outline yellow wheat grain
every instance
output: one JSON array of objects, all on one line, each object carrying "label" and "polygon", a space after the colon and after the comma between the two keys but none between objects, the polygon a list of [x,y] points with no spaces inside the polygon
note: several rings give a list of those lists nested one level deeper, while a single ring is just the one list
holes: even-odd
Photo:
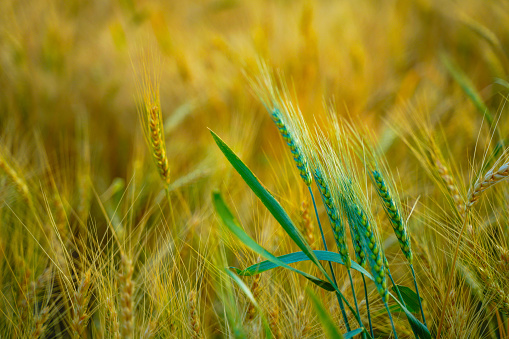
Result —
[{"label": "yellow wheat grain", "polygon": [[500,182],[509,178],[509,161],[501,166],[497,169],[493,168],[486,173],[485,175],[478,179],[476,183],[471,187],[468,193],[468,199],[467,206],[470,207],[474,205],[478,200],[483,192],[489,188]]},{"label": "yellow wheat grain", "polygon": [[314,226],[309,215],[309,204],[305,201],[303,201],[301,205],[300,214],[301,218],[300,222],[302,230],[306,240],[313,250],[315,248],[314,244],[315,240],[314,235],[315,229],[314,231]]},{"label": "yellow wheat grain", "polygon": [[134,284],[132,277],[134,269],[131,260],[124,254],[121,255],[121,270],[118,277],[120,288],[120,329],[121,337],[124,338],[129,339],[133,337],[134,321],[133,302],[134,288]]},{"label": "yellow wheat grain", "polygon": [[200,328],[201,327],[200,322],[197,306],[198,301],[197,300],[197,293],[195,289],[191,290],[188,296],[189,316],[189,320],[191,328],[191,336],[195,339],[202,338]]}]

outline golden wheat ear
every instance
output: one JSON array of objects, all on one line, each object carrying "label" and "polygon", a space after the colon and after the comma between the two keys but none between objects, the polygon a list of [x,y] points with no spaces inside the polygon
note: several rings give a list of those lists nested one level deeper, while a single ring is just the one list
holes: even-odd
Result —
[{"label": "golden wheat ear", "polygon": [[144,136],[160,176],[166,187],[170,182],[170,171],[166,148],[163,118],[160,101],[160,83],[159,76],[157,72],[161,62],[150,53],[146,53],[142,57],[141,67],[133,66],[138,77],[137,82],[138,112],[141,123]]},{"label": "golden wheat ear", "polygon": [[134,283],[132,278],[134,269],[130,258],[125,254],[121,254],[121,269],[118,276],[118,279],[120,287],[120,332],[123,338],[133,338],[134,324]]},{"label": "golden wheat ear", "polygon": [[509,161],[500,166],[497,170],[496,167],[491,169],[483,176],[479,178],[473,186],[469,189],[468,195],[467,206],[470,207],[474,205],[478,200],[484,191],[497,184],[498,183],[508,179],[509,177]]}]

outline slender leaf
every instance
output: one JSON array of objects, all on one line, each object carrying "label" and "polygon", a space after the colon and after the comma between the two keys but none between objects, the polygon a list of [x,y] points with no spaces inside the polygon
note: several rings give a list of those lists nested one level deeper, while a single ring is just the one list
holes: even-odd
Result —
[{"label": "slender leaf", "polygon": [[350,339],[359,334],[363,333],[366,330],[363,328],[358,328],[358,329],[350,331],[350,332],[344,334],[343,337],[345,339]]},{"label": "slender leaf", "polygon": [[415,335],[417,335],[419,339],[432,339],[431,335],[429,331],[424,324],[423,324],[418,320],[415,317],[392,293],[388,293],[398,304],[404,312],[413,331]]},{"label": "slender leaf", "polygon": [[[432,337],[426,326],[413,316],[411,312],[396,298],[390,292],[390,294],[397,302],[399,306],[398,310],[404,312],[407,317],[408,321],[414,332],[420,338],[427,339]],[[234,268],[239,275],[254,275],[278,267],[278,265],[273,262],[264,261],[255,265],[253,265],[243,270],[236,268]],[[407,303],[407,298],[412,307],[412,312],[418,312],[419,308],[416,294],[410,289],[404,286],[399,286],[403,298]],[[286,264],[310,260],[301,252],[296,252],[278,257],[277,259]],[[324,260],[343,264],[339,254],[327,251],[318,251],[313,251],[319,260]],[[374,279],[367,271],[356,263],[352,262],[352,268],[362,273],[367,277],[372,280]]]},{"label": "slender leaf", "polygon": [[[397,286],[405,304],[408,310],[413,313],[419,313],[420,311],[419,302],[419,298],[415,292],[411,289],[405,286],[399,285],[397,285]],[[397,292],[394,286],[392,289],[395,292]]]},{"label": "slender leaf", "polygon": [[441,58],[443,63],[451,75],[471,100],[476,108],[480,114],[482,114],[490,126],[490,127],[494,127],[494,119],[486,105],[484,103],[480,95],[474,86],[471,81],[467,76],[449,57],[442,53]]},{"label": "slender leaf", "polygon": [[335,288],[329,283],[311,275],[289,266],[280,260],[271,253],[258,244],[238,226],[232,214],[224,202],[220,193],[214,191],[213,196],[213,202],[216,210],[227,228],[239,238],[239,240],[252,250],[275,264],[286,268],[303,276],[317,285],[329,291],[335,291]]},{"label": "slender leaf", "polygon": [[270,192],[266,189],[252,172],[228,146],[223,140],[212,131],[210,131],[216,143],[231,164],[251,189],[267,208],[286,232],[297,245],[310,259],[328,279],[332,284],[332,281],[307,242],[303,236],[291,220],[287,213]]},{"label": "slender leaf", "polygon": [[[274,197],[261,183],[257,178],[232,150],[212,131],[210,131],[216,143],[231,164],[241,176],[251,189],[268,209],[285,231],[298,246],[317,267],[330,283],[325,285],[319,281],[310,279],[315,277],[308,275],[303,272],[294,269],[287,265],[285,267],[304,275],[304,276],[325,289],[332,287],[345,303],[352,313],[357,314],[351,306],[326,271],[303,236],[293,223],[284,209]],[[250,237],[251,244],[258,246]],[[270,259],[276,259],[273,255]],[[360,319],[357,315],[356,319]]]},{"label": "slender leaf", "polygon": [[508,90],[509,88],[509,82],[503,79],[499,78],[495,78],[495,81],[494,82],[502,86],[507,88]]},{"label": "slender leaf", "polygon": [[325,309],[323,304],[313,292],[309,287],[305,290],[311,299],[317,314],[323,326],[325,332],[328,338],[335,339],[340,339],[344,338],[339,331],[339,329],[335,326],[334,322],[328,313]]},{"label": "slender leaf", "polygon": [[266,338],[270,339],[272,336],[271,330],[266,318],[261,310],[252,293],[248,286],[234,273],[228,270],[225,270],[226,272],[234,281],[241,289],[246,295],[250,301],[257,309],[261,316],[264,329],[265,329]]},{"label": "slender leaf", "polygon": [[[236,271],[238,275],[246,276],[250,276],[258,274],[275,268],[280,267],[271,261],[266,260],[251,266],[245,269],[241,270],[234,267],[229,267]],[[337,253],[329,251],[317,250],[313,251],[319,260],[334,262],[339,264],[344,265],[341,256]],[[294,252],[286,255],[278,256],[277,259],[278,259],[286,264],[290,264],[303,261],[307,261],[310,259],[302,252]],[[351,262],[351,267],[367,276],[372,280],[372,276],[362,267],[355,262]]]}]

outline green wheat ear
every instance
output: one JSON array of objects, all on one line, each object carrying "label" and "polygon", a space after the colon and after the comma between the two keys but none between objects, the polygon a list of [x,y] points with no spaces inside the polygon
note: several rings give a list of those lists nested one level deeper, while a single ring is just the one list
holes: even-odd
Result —
[{"label": "green wheat ear", "polygon": [[367,262],[366,255],[362,248],[361,237],[357,227],[355,227],[355,219],[352,218],[350,213],[345,213],[345,210],[349,210],[345,205],[346,201],[342,201],[342,207],[343,205],[342,211],[346,216],[350,229],[356,260],[359,265],[366,268]]},{"label": "green wheat ear", "polygon": [[366,260],[372,272],[377,290],[385,303],[388,302],[388,292],[385,271],[385,265],[377,238],[372,226],[369,221],[367,215],[359,205],[355,203],[345,204],[344,208],[346,209],[350,219],[354,222],[352,227],[356,229],[356,233],[359,237],[359,242],[363,251],[364,251]]},{"label": "green wheat ear", "polygon": [[393,198],[381,174],[377,169],[372,172],[372,179],[374,183],[378,194],[382,201],[384,209],[390,221],[393,228],[401,249],[409,263],[412,264],[413,258],[409,236],[407,232],[407,228],[404,222]]},{"label": "green wheat ear", "polygon": [[322,174],[320,170],[317,167],[314,171],[315,180],[320,191],[326,211],[332,226],[334,236],[339,253],[345,263],[346,268],[350,270],[351,262],[349,255],[346,240],[345,228],[340,217],[340,213],[338,207],[334,198],[331,194],[327,181]]},{"label": "green wheat ear", "polygon": [[278,129],[282,137],[289,147],[301,177],[304,181],[307,186],[310,186],[312,182],[312,178],[311,174],[309,170],[308,164],[303,154],[301,149],[289,129],[287,125],[284,121],[281,113],[278,108],[274,108],[271,113],[271,117]]}]

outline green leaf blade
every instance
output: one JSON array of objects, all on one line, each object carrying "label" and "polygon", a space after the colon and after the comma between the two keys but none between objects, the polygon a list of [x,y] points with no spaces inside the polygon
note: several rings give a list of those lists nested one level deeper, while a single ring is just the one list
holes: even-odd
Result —
[{"label": "green leaf blade", "polygon": [[316,277],[289,266],[258,244],[238,226],[232,214],[222,198],[221,194],[218,192],[213,192],[213,204],[218,214],[227,228],[243,243],[253,251],[267,259],[274,264],[288,269],[294,272],[302,275],[309,280],[320,287],[328,291],[335,291],[335,288],[329,283]]},{"label": "green leaf blade", "polygon": [[329,339],[342,339],[344,338],[339,331],[339,330],[335,325],[332,319],[326,310],[323,304],[316,295],[311,289],[307,288],[306,291],[311,300],[319,318],[322,324],[324,331]]},{"label": "green leaf blade", "polygon": [[255,194],[262,202],[286,232],[297,245],[310,259],[328,279],[331,282],[330,278],[318,259],[314,254],[310,246],[306,241],[301,233],[293,223],[284,209],[274,197],[263,185],[253,173],[219,136],[212,131],[210,131],[216,143],[227,159],[230,163],[241,176]]},{"label": "green leaf blade", "polygon": [[[255,275],[278,267],[280,267],[273,262],[267,260],[248,267],[242,270],[233,267],[229,267],[237,271],[237,274],[244,276],[250,276]],[[329,251],[318,250],[314,250],[313,252],[319,260],[333,262],[344,265],[341,255],[337,253]],[[278,259],[286,264],[290,264],[300,262],[307,261],[311,260],[302,252],[294,252],[286,255],[278,256],[277,259]],[[372,276],[362,267],[353,261],[351,268],[358,271],[366,276],[370,279],[373,280]]]},{"label": "green leaf blade", "polygon": [[425,325],[415,318],[415,317],[392,293],[388,294],[397,302],[400,307],[404,312],[411,327],[415,335],[420,339],[432,339],[431,334]]},{"label": "green leaf blade", "polygon": [[[419,313],[420,311],[419,302],[419,298],[415,292],[411,289],[405,286],[400,285],[396,285],[399,290],[407,308],[411,313]],[[396,293],[396,288],[392,286],[392,290]]]}]

